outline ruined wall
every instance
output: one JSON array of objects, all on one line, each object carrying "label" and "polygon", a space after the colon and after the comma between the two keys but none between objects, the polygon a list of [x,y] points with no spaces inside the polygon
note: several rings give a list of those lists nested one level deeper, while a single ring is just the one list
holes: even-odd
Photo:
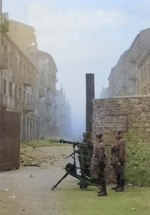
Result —
[{"label": "ruined wall", "polygon": [[97,99],[93,100],[93,107],[92,128],[92,138],[95,137],[95,134],[100,133],[110,134],[110,133],[115,131],[116,130],[120,130],[124,132],[128,132],[127,131],[132,128],[136,128],[139,129],[139,138],[143,138],[143,134],[145,135],[144,139],[146,139],[150,133],[150,96],[136,96],[132,97],[120,97],[104,99]]},{"label": "ruined wall", "polygon": [[[93,143],[95,140],[95,135],[99,133],[103,133],[104,144],[106,142],[107,167],[107,179],[111,181],[113,177],[111,170],[110,161],[110,155],[111,145],[115,142],[114,135],[114,131],[118,130],[122,130],[122,135],[126,142],[126,159],[125,168],[129,169],[134,170],[134,175],[139,174],[136,178],[140,177],[138,170],[145,171],[146,165],[150,167],[150,160],[147,155],[150,153],[150,96],[135,96],[133,97],[119,97],[104,99],[97,99],[93,100],[93,105],[92,128],[92,137]],[[139,184],[141,183],[138,178],[135,184]],[[127,181],[132,181],[131,176]],[[141,176],[141,180],[143,180],[142,175]],[[146,160],[146,155],[148,160]],[[133,176],[133,171],[131,175]]]}]

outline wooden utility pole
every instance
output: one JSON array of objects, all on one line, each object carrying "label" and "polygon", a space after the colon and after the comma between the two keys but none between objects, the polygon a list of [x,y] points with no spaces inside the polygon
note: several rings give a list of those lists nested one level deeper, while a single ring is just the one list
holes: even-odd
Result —
[{"label": "wooden utility pole", "polygon": [[91,133],[91,129],[92,113],[92,101],[95,97],[94,81],[94,74],[90,73],[91,74],[86,74],[86,131],[90,133],[89,134]]}]

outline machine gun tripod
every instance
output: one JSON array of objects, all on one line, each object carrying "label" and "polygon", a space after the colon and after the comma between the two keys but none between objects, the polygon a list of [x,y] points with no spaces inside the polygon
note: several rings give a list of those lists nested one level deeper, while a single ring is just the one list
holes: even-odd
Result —
[{"label": "machine gun tripod", "polygon": [[[65,168],[66,172],[64,176],[52,187],[52,190],[58,186],[58,184],[60,184],[62,180],[68,176],[69,175],[73,176],[74,177],[80,181],[78,184],[79,186],[80,184],[80,188],[86,188],[88,186],[97,186],[101,191],[101,187],[97,184],[96,184],[91,180],[89,176],[84,174],[85,175],[80,174],[82,175],[77,174],[77,169],[82,169],[81,170],[82,173],[82,170],[86,170],[85,166],[84,168],[80,166],[80,168],[77,167],[76,164],[76,159],[75,154],[78,153],[76,154],[80,155],[80,147],[83,148],[85,147],[87,150],[88,148],[86,143],[72,142],[73,141],[60,140],[60,143],[65,143],[72,144],[73,146],[73,153],[68,156],[67,158],[71,156],[72,157],[74,162],[72,163],[74,164],[68,163]],[[75,148],[77,145],[79,149],[77,150],[75,150]],[[81,152],[83,151],[82,149]]]}]

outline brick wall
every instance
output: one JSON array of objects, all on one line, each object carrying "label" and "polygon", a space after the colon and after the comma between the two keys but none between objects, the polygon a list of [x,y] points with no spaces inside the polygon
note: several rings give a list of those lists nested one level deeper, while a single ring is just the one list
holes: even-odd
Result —
[{"label": "brick wall", "polygon": [[[146,148],[149,141],[150,143],[150,96],[134,96],[132,97],[119,97],[104,99],[97,99],[93,100],[93,104],[92,127],[92,141],[95,142],[95,135],[99,133],[103,133],[103,141],[106,145],[107,167],[106,176],[107,174],[107,181],[110,182],[114,181],[113,172],[110,163],[110,155],[111,145],[115,142],[114,136],[114,132],[121,129],[123,138],[126,140],[127,151],[126,156],[130,157],[131,151],[127,149],[131,147],[128,144],[134,142],[135,145],[132,147],[136,149],[136,145],[141,143],[146,146],[145,149],[145,153],[143,150],[143,156],[149,148]],[[130,143],[130,139],[132,140]]]}]

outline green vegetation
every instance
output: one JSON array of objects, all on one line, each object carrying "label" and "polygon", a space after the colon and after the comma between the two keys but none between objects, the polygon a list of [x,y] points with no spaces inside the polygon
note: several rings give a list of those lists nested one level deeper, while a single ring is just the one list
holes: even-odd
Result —
[{"label": "green vegetation", "polygon": [[43,137],[38,140],[33,140],[29,142],[25,143],[21,142],[21,145],[22,147],[31,146],[34,148],[42,147],[47,146],[61,146],[61,144],[60,144],[58,139],[53,139],[52,137],[52,139],[45,137]]},{"label": "green vegetation", "polygon": [[89,187],[83,190],[79,189],[76,185],[73,189],[59,190],[60,200],[63,212],[63,213],[60,214],[67,215],[117,215],[134,215],[132,214],[141,215],[149,215],[150,213],[150,188],[142,188],[138,187],[126,188],[125,192],[117,193],[116,192],[111,190],[109,185],[107,192],[108,190],[108,196],[100,197],[97,196],[97,190],[99,190],[95,187]]},{"label": "green vegetation", "polygon": [[[128,130],[128,132],[123,135],[123,139],[125,140],[126,144],[126,151],[125,170],[125,182],[126,184],[131,183],[134,185],[141,186],[150,186],[150,133],[149,129],[145,128],[143,130],[142,126],[141,128],[133,128]],[[113,132],[111,133],[105,134],[105,142],[107,143],[106,148],[106,154],[107,160],[110,164],[111,147],[115,141],[114,137],[114,133]]]},{"label": "green vegetation", "polygon": [[147,139],[147,142],[144,142],[145,136],[146,138],[145,133],[143,137],[143,132],[140,133],[140,131],[136,129],[131,129],[124,135],[124,139],[126,143],[126,154],[125,171],[125,175],[126,183],[131,183],[135,185],[142,186],[150,186],[150,140]]}]

